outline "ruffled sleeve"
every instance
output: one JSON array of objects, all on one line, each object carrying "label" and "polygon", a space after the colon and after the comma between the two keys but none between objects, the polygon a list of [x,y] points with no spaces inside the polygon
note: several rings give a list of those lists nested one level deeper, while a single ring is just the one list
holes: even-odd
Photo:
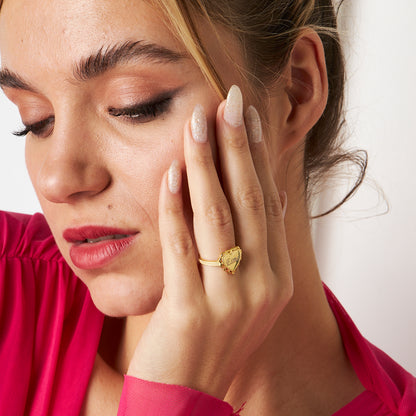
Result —
[{"label": "ruffled sleeve", "polygon": [[75,276],[60,254],[44,218],[41,214],[30,216],[0,212],[0,372],[2,381],[0,391],[0,414],[23,414],[32,415],[49,414],[70,415],[79,414],[84,398],[96,354],[104,316],[95,308],[84,284]]}]

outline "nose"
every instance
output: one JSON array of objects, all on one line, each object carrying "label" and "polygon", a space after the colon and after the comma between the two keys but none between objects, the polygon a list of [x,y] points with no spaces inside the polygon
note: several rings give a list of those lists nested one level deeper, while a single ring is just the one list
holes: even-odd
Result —
[{"label": "nose", "polygon": [[109,171],[106,166],[102,152],[96,138],[90,140],[86,137],[75,139],[73,135],[65,134],[64,138],[59,133],[54,133],[50,140],[50,144],[46,146],[44,155],[36,179],[38,190],[42,197],[53,203],[72,203],[80,199],[94,196],[104,191],[111,184],[111,176]]}]

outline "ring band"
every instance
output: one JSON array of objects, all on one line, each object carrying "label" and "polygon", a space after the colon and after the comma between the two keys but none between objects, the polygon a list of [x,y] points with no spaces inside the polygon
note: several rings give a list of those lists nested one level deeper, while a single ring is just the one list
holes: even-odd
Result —
[{"label": "ring band", "polygon": [[242,252],[241,247],[237,246],[223,252],[216,261],[211,261],[199,258],[199,262],[204,265],[208,266],[221,267],[227,272],[231,274],[235,273],[240,264],[242,256]]}]

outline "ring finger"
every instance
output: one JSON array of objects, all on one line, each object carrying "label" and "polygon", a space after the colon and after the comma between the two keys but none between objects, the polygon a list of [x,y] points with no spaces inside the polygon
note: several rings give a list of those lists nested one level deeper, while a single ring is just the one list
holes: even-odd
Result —
[{"label": "ring finger", "polygon": [[[243,101],[240,89],[236,86],[232,86],[229,92],[226,103],[220,106],[217,115],[217,140],[219,149],[223,186],[228,197],[232,214],[236,239],[248,256],[252,256],[249,264],[254,264],[252,260],[256,260],[256,267],[268,265],[267,246],[267,230],[265,212],[263,191],[255,169],[248,141],[243,115]],[[258,253],[266,253],[266,255],[258,255]]]}]

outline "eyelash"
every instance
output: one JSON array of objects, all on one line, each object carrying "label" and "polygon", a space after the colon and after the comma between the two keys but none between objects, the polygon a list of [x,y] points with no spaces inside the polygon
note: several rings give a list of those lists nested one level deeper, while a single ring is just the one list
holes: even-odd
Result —
[{"label": "eyelash", "polygon": [[45,119],[35,123],[29,125],[25,125],[25,128],[19,131],[17,131],[13,132],[13,135],[20,137],[25,136],[29,133],[32,132],[34,135],[39,136],[41,135],[49,124],[54,121],[54,117],[52,116]]},{"label": "eyelash", "polygon": [[112,116],[117,117],[124,117],[128,118],[129,122],[136,123],[144,123],[149,121],[155,118],[168,111],[172,99],[171,95],[167,97],[159,97],[152,101],[135,105],[134,106],[121,109],[118,109],[110,107],[108,111]]},{"label": "eyelash", "polygon": [[[152,101],[134,105],[135,106],[118,109],[112,107],[108,108],[109,114],[115,117],[121,117],[125,118],[130,122],[134,124],[146,123],[167,112],[171,103],[173,96],[169,96],[167,97],[159,97]],[[25,136],[30,133],[38,137],[42,135],[50,124],[54,122],[55,117],[52,116],[38,122],[26,126],[22,130],[13,132],[13,135],[20,137]]]}]

